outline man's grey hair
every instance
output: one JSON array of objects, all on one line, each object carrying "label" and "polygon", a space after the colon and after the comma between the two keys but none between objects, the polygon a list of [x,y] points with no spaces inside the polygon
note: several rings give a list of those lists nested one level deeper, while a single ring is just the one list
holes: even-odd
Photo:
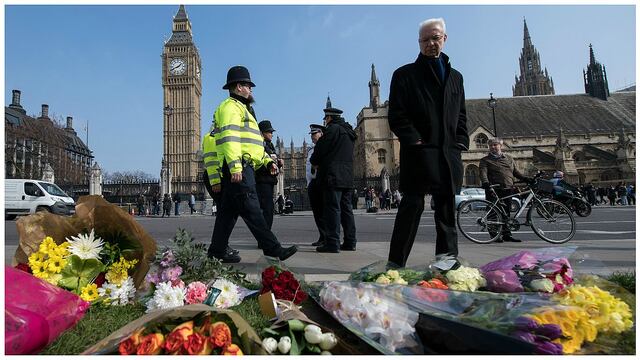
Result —
[{"label": "man's grey hair", "polygon": [[503,145],[503,140],[500,138],[497,137],[490,139],[488,142],[489,145],[495,144],[497,143]]},{"label": "man's grey hair", "polygon": [[423,28],[434,24],[438,24],[442,27],[443,34],[446,34],[446,27],[445,22],[443,18],[431,18],[420,23],[419,26],[419,35]]}]

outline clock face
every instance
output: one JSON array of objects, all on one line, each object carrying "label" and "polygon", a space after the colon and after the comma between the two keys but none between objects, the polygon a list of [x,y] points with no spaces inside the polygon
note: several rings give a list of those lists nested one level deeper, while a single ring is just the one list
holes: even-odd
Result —
[{"label": "clock face", "polygon": [[187,66],[185,60],[181,58],[175,58],[171,60],[169,70],[172,75],[181,75],[185,73],[186,72],[186,68]]}]

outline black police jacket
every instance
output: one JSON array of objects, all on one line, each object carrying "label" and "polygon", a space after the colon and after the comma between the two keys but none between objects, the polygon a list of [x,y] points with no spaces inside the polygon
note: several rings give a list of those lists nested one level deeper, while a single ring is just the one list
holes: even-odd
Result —
[{"label": "black police jacket", "polygon": [[[274,185],[278,183],[277,175],[271,175],[270,170],[270,166],[263,166],[256,171],[255,175],[255,179],[256,183],[261,183],[272,184]],[[270,155],[272,154],[276,154],[275,148],[272,142],[264,140],[264,146],[265,152]]]},{"label": "black police jacket", "polygon": [[321,184],[330,188],[353,188],[353,159],[354,143],[357,137],[357,135],[351,126],[341,118],[330,121],[323,135],[315,145],[313,154],[310,159],[310,164],[318,166],[317,180]]}]

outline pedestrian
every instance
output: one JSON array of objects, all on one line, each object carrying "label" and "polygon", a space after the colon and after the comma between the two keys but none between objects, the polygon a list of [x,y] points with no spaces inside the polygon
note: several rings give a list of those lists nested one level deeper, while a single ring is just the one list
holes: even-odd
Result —
[{"label": "pedestrian", "polygon": [[463,177],[461,151],[468,149],[469,137],[467,132],[465,100],[462,74],[451,67],[448,56],[442,52],[447,36],[444,18],[425,20],[419,27],[419,41],[420,53],[415,62],[402,66],[393,73],[390,88],[388,118],[390,128],[398,138],[400,145],[400,188],[404,195],[395,220],[388,260],[402,267],[406,265],[424,208],[424,199],[427,192],[433,194],[435,206],[436,242],[436,266],[444,270],[459,267],[455,218],[455,194],[459,192]]},{"label": "pedestrian", "polygon": [[165,193],[163,199],[162,203],[163,207],[163,211],[162,216],[163,218],[166,214],[168,218],[170,216],[171,206],[171,198],[170,198],[168,193]]},{"label": "pedestrian", "polygon": [[619,183],[616,189],[618,197],[620,198],[620,204],[623,205],[628,205],[627,192],[627,188],[624,182],[620,182],[622,183]]},{"label": "pedestrian", "polygon": [[145,211],[144,206],[145,199],[143,195],[141,194],[140,193],[137,199],[137,202],[138,216],[143,216]]},{"label": "pedestrian", "polygon": [[389,210],[391,209],[391,199],[392,197],[390,189],[387,189],[384,193],[384,197],[385,201],[386,209]]},{"label": "pedestrian", "polygon": [[597,202],[596,199],[596,190],[592,183],[588,183],[585,188],[585,190],[589,204],[593,206],[595,206]]},{"label": "pedestrian", "polygon": [[314,151],[314,147],[323,134],[326,129],[324,126],[316,124],[310,124],[310,132],[312,144],[307,153],[306,175],[307,185],[307,191],[315,223],[319,233],[319,237],[317,241],[314,242],[310,245],[318,247],[325,245],[325,234],[323,212],[323,188],[317,177],[317,169],[312,166],[310,162],[310,159]]},{"label": "pedestrian", "polygon": [[352,209],[357,209],[359,197],[358,195],[358,191],[355,187],[353,190],[352,199]]},{"label": "pedestrian", "polygon": [[627,187],[627,196],[629,201],[629,205],[634,205],[636,204],[635,199],[635,188],[633,184],[629,184]]},{"label": "pedestrian", "polygon": [[179,209],[181,198],[179,194],[180,193],[174,193],[173,197],[174,205],[175,216],[179,216]]},{"label": "pedestrian", "polygon": [[605,205],[607,203],[606,199],[607,195],[607,191],[604,187],[600,186],[599,186],[597,190],[597,195],[599,196],[601,205]]},{"label": "pedestrian", "polygon": [[298,251],[295,245],[284,248],[269,229],[262,213],[256,191],[255,170],[267,166],[272,174],[276,173],[278,167],[264,150],[263,141],[251,104],[254,100],[252,94],[252,89],[255,85],[251,80],[248,69],[242,66],[234,66],[227,72],[227,82],[222,88],[229,91],[229,97],[220,104],[214,113],[215,145],[214,149],[205,148],[204,153],[216,151],[221,173],[221,183],[212,187],[214,192],[221,192],[220,208],[216,217],[211,243],[207,253],[209,257],[216,258],[225,263],[236,263],[241,261],[241,256],[228,251],[229,238],[239,215],[242,218],[255,238],[264,255],[278,258],[283,262]]},{"label": "pedestrian", "polygon": [[278,212],[279,214],[283,214],[285,202],[283,195],[280,192],[278,195],[277,201],[276,199],[278,206]]},{"label": "pedestrian", "polygon": [[[277,174],[271,174],[268,168],[264,166],[256,170],[256,186],[257,194],[262,212],[269,229],[272,229],[274,210],[274,188],[278,181]],[[283,167],[283,160],[277,158],[275,147],[272,142],[273,133],[275,130],[272,126],[270,121],[264,120],[258,124],[261,134],[262,132],[264,150],[274,161],[278,167],[278,171]]]},{"label": "pedestrian", "polygon": [[190,213],[191,214],[196,213],[195,206],[195,195],[193,191],[190,195],[189,201]]},{"label": "pedestrian", "polygon": [[372,206],[372,189],[369,189],[365,188],[365,198],[366,210],[368,211]]},{"label": "pedestrian", "polygon": [[[318,169],[318,181],[323,187],[323,193],[324,207],[323,212],[325,231],[325,244],[316,248],[316,252],[331,253],[337,253],[341,250],[346,251],[356,251],[356,231],[351,202],[351,194],[353,187],[353,155],[354,143],[357,136],[351,125],[341,117],[342,110],[335,108],[324,108],[326,129],[314,147],[314,151],[309,162]],[[344,239],[341,246],[340,242],[340,227],[342,223]]]},{"label": "pedestrian", "polygon": [[[530,182],[530,179],[521,174],[515,165],[513,158],[502,151],[503,139],[495,138],[488,141],[489,150],[489,154],[480,160],[479,169],[482,186],[485,190],[485,194],[486,200],[493,202],[498,198],[509,197],[499,202],[499,204],[508,219],[510,215],[510,209],[511,195],[518,193],[514,185],[514,179]],[[520,242],[522,241],[513,237],[508,226],[503,226],[501,237],[495,240],[496,243],[509,242]],[[491,189],[491,185],[499,185],[499,187]],[[498,233],[494,231],[491,235],[494,236]]]},{"label": "pedestrian", "polygon": [[396,207],[397,208],[398,208],[401,202],[402,197],[398,189],[397,188],[394,192],[394,196]]},{"label": "pedestrian", "polygon": [[616,202],[616,190],[614,186],[612,185],[610,185],[607,191],[607,195],[609,202],[610,206],[615,206]]}]

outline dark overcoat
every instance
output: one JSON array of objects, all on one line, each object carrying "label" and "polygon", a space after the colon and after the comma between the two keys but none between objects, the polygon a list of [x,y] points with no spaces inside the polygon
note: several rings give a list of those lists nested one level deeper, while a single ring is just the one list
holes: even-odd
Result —
[{"label": "dark overcoat", "polygon": [[349,189],[353,187],[353,159],[354,143],[357,136],[351,125],[341,118],[332,120],[327,126],[325,131],[314,147],[314,151],[310,159],[310,164],[318,166],[318,171],[317,178],[320,184],[329,188]]},{"label": "dark overcoat", "polygon": [[[469,141],[462,74],[451,67],[448,56],[441,52],[445,73],[444,84],[441,80],[434,63],[421,54],[415,62],[402,66],[395,71],[392,77],[389,100],[389,113],[388,117],[390,128],[398,138],[400,143],[400,188],[402,192],[417,193],[432,192],[450,189],[456,193],[460,190],[463,178],[463,168],[460,151],[468,149]],[[415,145],[418,140],[422,141],[424,145]]]}]

